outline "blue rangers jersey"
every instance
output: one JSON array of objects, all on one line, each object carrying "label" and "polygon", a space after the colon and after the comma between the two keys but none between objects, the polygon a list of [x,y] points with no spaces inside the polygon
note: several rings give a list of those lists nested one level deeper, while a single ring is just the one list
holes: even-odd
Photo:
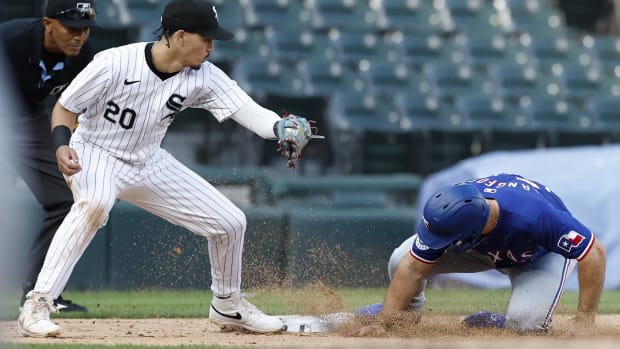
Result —
[{"label": "blue rangers jersey", "polygon": [[[495,228],[487,235],[480,238],[484,239],[472,249],[489,256],[495,264],[496,268],[508,268],[525,264],[533,261],[550,252],[559,254],[569,259],[581,260],[586,256],[594,242],[595,238],[591,231],[575,218],[571,214],[558,196],[545,186],[537,182],[512,174],[501,174],[472,180],[466,183],[474,184],[487,199],[493,199],[498,202],[500,210],[499,218]],[[411,252],[413,257],[425,263],[434,263],[443,255],[446,249],[434,250],[425,245],[423,241],[416,237]]]}]

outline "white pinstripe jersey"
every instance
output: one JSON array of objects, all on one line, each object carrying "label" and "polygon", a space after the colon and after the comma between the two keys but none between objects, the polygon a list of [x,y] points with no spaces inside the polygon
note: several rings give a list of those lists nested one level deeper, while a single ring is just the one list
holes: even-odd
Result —
[{"label": "white pinstripe jersey", "polygon": [[176,113],[189,107],[202,108],[210,111],[220,122],[229,117],[252,99],[245,92],[219,68],[209,62],[204,62],[200,69],[184,68],[175,75],[163,80],[151,70],[146,59],[145,50],[147,43],[136,43],[106,50],[97,54],[93,60],[73,81],[61,95],[60,104],[68,110],[79,114],[79,125],[74,134],[72,141],[85,142],[106,150],[119,159],[133,163],[143,163],[155,150],[159,149],[168,127],[174,119]]}]

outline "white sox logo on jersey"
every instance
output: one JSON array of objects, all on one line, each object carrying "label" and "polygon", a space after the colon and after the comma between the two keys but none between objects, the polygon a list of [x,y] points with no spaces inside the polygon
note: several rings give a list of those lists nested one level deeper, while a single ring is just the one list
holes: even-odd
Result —
[{"label": "white sox logo on jersey", "polygon": [[570,232],[560,237],[560,238],[557,244],[558,247],[567,252],[571,252],[572,248],[577,248],[585,239],[585,237],[575,231],[570,231]]},{"label": "white sox logo on jersey", "polygon": [[[182,106],[182,102],[187,98],[174,93],[173,95],[171,95],[166,103],[166,107],[171,110],[172,110],[172,113],[170,113],[164,116],[161,120],[164,124],[165,123],[169,124],[173,122],[176,115],[181,109],[183,105]],[[165,119],[170,119],[168,120]]]}]

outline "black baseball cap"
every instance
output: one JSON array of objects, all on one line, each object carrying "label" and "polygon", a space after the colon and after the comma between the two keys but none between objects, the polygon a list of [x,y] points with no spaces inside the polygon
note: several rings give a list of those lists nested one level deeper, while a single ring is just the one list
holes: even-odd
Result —
[{"label": "black baseball cap", "polygon": [[203,0],[171,0],[165,7],[161,19],[162,26],[175,29],[181,29],[186,31],[203,35],[216,40],[229,40],[233,38],[232,33],[219,26],[219,21],[217,12],[215,6],[210,2]]},{"label": "black baseball cap", "polygon": [[93,4],[93,0],[49,0],[45,12],[45,16],[60,21],[63,26],[70,28],[99,27],[95,20],[96,14]]}]

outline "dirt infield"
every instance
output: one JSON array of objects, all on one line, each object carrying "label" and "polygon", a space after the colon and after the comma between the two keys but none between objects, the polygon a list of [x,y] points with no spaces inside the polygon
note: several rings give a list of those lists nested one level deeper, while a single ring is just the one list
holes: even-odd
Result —
[{"label": "dirt infield", "polygon": [[589,329],[574,327],[567,316],[556,316],[553,330],[550,334],[542,336],[521,336],[502,330],[475,330],[463,328],[456,316],[425,315],[422,321],[406,334],[393,334],[380,338],[357,337],[344,333],[287,333],[275,335],[261,335],[221,332],[219,328],[204,319],[62,319],[54,320],[63,328],[62,337],[42,339],[20,337],[16,331],[16,321],[0,322],[0,337],[5,343],[90,344],[121,345],[119,344],[172,346],[189,345],[213,345],[262,347],[331,348],[411,348],[412,345],[425,348],[485,348],[522,349],[526,348],[563,349],[597,349],[618,348],[620,339],[620,315],[602,315],[598,317],[597,326]]}]

